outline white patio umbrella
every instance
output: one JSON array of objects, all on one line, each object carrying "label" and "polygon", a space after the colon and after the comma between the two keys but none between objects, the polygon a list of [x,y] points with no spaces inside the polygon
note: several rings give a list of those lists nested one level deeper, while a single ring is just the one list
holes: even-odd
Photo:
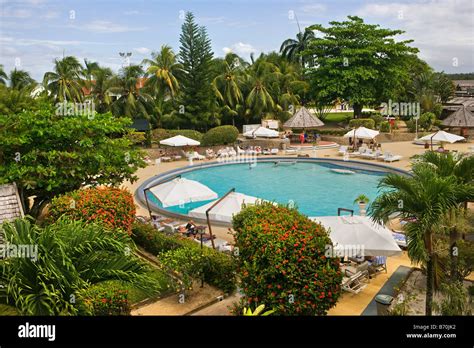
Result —
[{"label": "white patio umbrella", "polygon": [[374,130],[366,128],[361,126],[348,132],[344,135],[344,138],[349,138],[351,137],[355,139],[355,138],[364,139],[374,139],[379,133],[379,131]]},{"label": "white patio umbrella", "polygon": [[270,138],[274,138],[279,137],[279,132],[265,127],[257,127],[259,128],[244,133],[243,135],[248,138],[259,137]]},{"label": "white patio umbrella", "polygon": [[434,133],[425,136],[419,139],[419,140],[429,142],[427,141],[431,141],[431,148],[433,144],[433,141],[435,141],[443,143],[454,143],[458,141],[465,140],[465,138],[454,134],[443,131],[442,132],[441,130]]},{"label": "white patio umbrella", "polygon": [[[212,220],[226,222],[232,222],[233,215],[240,212],[244,204],[254,204],[258,201],[262,201],[259,198],[251,196],[236,192],[232,192],[228,195],[213,208],[209,213],[209,218]],[[203,219],[206,219],[206,211],[217,201],[213,201],[200,207],[194,209],[189,212],[190,216]]]},{"label": "white patio umbrella", "polygon": [[196,146],[200,145],[200,142],[193,139],[191,139],[181,135],[179,135],[160,141],[160,144],[170,146],[176,147],[189,146]]},{"label": "white patio umbrella", "polygon": [[330,229],[330,237],[335,245],[335,250],[350,246],[358,246],[363,247],[365,256],[391,256],[401,254],[402,252],[392,235],[391,231],[383,225],[373,222],[369,217],[363,216],[326,216],[322,217],[311,217],[313,221],[319,222],[325,227]]},{"label": "white patio umbrella", "polygon": [[213,191],[208,187],[197,181],[191,180],[184,178],[177,178],[175,179],[158,185],[150,189],[150,190],[160,201],[164,207],[174,206],[191,202],[195,202],[215,199],[218,197],[217,193]]}]

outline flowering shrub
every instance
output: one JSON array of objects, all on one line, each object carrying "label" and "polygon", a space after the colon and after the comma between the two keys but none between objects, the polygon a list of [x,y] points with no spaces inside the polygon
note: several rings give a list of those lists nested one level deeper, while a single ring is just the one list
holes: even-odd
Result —
[{"label": "flowering shrub", "polygon": [[275,314],[286,315],[324,315],[336,302],[340,295],[342,275],[339,269],[339,259],[325,257],[326,245],[333,245],[328,234],[322,226],[310,220],[295,209],[274,205],[270,203],[264,203],[247,207],[234,217],[233,222],[235,231],[236,247],[238,251],[238,274],[241,280],[241,285],[244,295],[237,310],[240,314],[242,307],[260,304],[275,310]]},{"label": "flowering shrub", "polygon": [[95,315],[96,316],[130,315],[130,304],[128,298],[128,291],[106,282],[93,286],[83,292],[80,297],[79,306],[81,314]]},{"label": "flowering shrub", "polygon": [[49,210],[49,216],[52,221],[56,221],[60,216],[65,215],[75,220],[101,222],[111,229],[120,229],[131,235],[131,228],[134,218],[136,210],[132,195],[128,191],[117,188],[105,187],[107,188],[90,188],[76,191],[54,198],[51,203]]},{"label": "flowering shrub", "polygon": [[[138,223],[134,223],[132,229],[132,239],[139,245],[149,252],[156,255],[171,268],[181,273],[185,277],[197,277],[203,270],[205,282],[218,288],[227,293],[232,293],[235,289],[235,264],[233,259],[228,255],[220,252],[208,247],[204,246],[203,251],[203,257],[201,260],[201,255],[200,244],[188,239],[178,236],[168,236],[158,231],[148,224]],[[192,258],[198,258],[197,265],[189,265]],[[169,252],[179,250],[179,252]],[[182,261],[183,265],[179,265]]]}]

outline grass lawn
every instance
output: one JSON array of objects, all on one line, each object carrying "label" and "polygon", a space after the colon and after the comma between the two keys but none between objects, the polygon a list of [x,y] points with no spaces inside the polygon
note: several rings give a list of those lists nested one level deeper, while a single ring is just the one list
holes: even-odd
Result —
[{"label": "grass lawn", "polygon": [[328,113],[328,114],[324,120],[324,122],[328,123],[332,123],[349,122],[349,121],[353,116],[353,112],[337,112],[335,113]]}]

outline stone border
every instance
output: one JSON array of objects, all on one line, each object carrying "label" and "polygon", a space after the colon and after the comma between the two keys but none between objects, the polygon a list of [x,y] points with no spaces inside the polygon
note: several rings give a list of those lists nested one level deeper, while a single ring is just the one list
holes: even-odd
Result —
[{"label": "stone border", "polygon": [[[273,162],[278,161],[295,161],[311,163],[326,163],[338,166],[342,169],[355,169],[367,171],[375,173],[390,173],[406,175],[410,175],[410,173],[404,170],[376,163],[370,163],[350,160],[346,161],[342,159],[330,158],[298,157],[284,157],[279,156],[273,157],[257,158],[257,163]],[[214,162],[198,163],[194,165],[177,168],[154,176],[144,181],[135,192],[134,197],[142,206],[146,207],[146,202],[144,193],[144,189],[152,185],[163,181],[173,176],[190,172],[199,169],[208,168],[226,165],[236,165],[246,163],[241,161],[229,162],[220,163],[222,162],[212,161]],[[151,211],[175,219],[187,221],[190,217],[187,215],[172,212],[157,205],[149,199],[149,203]],[[232,227],[229,223],[217,221],[212,221],[213,225],[224,227]],[[193,221],[203,224],[207,223],[206,219],[194,218],[193,216]]]}]

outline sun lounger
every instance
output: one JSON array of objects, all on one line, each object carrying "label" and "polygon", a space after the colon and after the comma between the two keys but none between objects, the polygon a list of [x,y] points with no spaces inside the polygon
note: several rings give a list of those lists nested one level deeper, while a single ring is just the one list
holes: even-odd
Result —
[{"label": "sun lounger", "polygon": [[271,153],[270,149],[263,149],[262,152],[263,155],[270,155]]},{"label": "sun lounger", "polygon": [[350,292],[356,294],[360,293],[367,285],[368,277],[368,271],[363,271],[365,272],[359,272],[355,274],[349,275],[351,274],[347,274],[343,277],[342,284],[342,289],[345,291]]},{"label": "sun lounger", "polygon": [[348,151],[348,147],[346,146],[340,146],[338,152],[339,155],[345,155]]},{"label": "sun lounger", "polygon": [[392,153],[388,152],[383,156],[383,161],[387,162],[391,162],[398,161],[403,157],[399,155],[393,155]]},{"label": "sun lounger", "polygon": [[237,153],[238,155],[242,155],[246,154],[246,151],[242,149],[238,146],[236,147]]},{"label": "sun lounger", "polygon": [[182,158],[182,156],[178,155],[174,155],[173,158],[173,160],[181,160]]},{"label": "sun lounger", "polygon": [[204,160],[206,157],[200,154],[196,151],[192,152],[194,153],[188,154],[187,158],[189,159],[198,160]]},{"label": "sun lounger", "polygon": [[400,231],[392,231],[392,235],[396,242],[398,246],[402,248],[406,248],[407,246],[407,242],[406,235]]},{"label": "sun lounger", "polygon": [[368,271],[369,269],[369,274],[375,274],[384,270],[386,274],[387,272],[387,266],[386,261],[387,263],[387,257],[385,256],[376,256],[374,260],[373,261],[369,261],[369,266]]},{"label": "sun lounger", "polygon": [[279,149],[277,148],[272,148],[270,152],[271,155],[278,155]]},{"label": "sun lounger", "polygon": [[297,154],[301,151],[301,147],[290,147],[285,150],[285,154]]}]

